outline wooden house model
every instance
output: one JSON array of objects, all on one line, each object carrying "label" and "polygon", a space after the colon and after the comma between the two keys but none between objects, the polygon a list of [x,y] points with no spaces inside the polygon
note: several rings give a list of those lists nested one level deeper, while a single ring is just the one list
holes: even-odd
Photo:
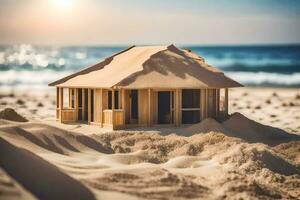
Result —
[{"label": "wooden house model", "polygon": [[221,72],[215,68],[205,63],[204,59],[195,54],[189,50],[180,49],[172,45],[169,46],[133,46],[113,55],[94,65],[49,84],[56,87],[57,102],[56,113],[57,120],[64,122],[75,122],[80,121],[98,125],[102,127],[110,127],[114,129],[119,129],[136,126],[150,126],[165,125],[180,126],[186,124],[190,124],[197,123],[206,118],[210,117],[220,120],[228,115],[228,88],[243,86],[241,84],[227,77]]}]

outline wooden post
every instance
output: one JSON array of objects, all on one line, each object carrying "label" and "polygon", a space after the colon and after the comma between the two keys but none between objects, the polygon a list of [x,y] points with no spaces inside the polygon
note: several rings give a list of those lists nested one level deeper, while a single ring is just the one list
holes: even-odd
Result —
[{"label": "wooden post", "polygon": [[125,125],[125,121],[126,115],[125,116],[126,112],[125,99],[125,89],[120,90],[122,91],[122,108],[123,114],[122,112],[123,118],[123,125]]},{"label": "wooden post", "polygon": [[59,101],[60,97],[59,99],[59,92],[60,94],[59,89],[60,88],[56,87],[56,119],[58,120],[59,119],[59,115],[60,111],[59,105],[60,99]]},{"label": "wooden post", "polygon": [[175,96],[174,94],[175,98],[174,106],[174,110],[175,114],[174,112],[175,120],[175,126],[177,126],[178,128],[179,124],[179,89],[176,89],[175,92]]},{"label": "wooden post", "polygon": [[206,118],[210,117],[210,107],[211,103],[209,98],[210,92],[210,90],[208,89],[206,89]]},{"label": "wooden post", "polygon": [[229,116],[228,115],[228,88],[225,88],[225,117]]},{"label": "wooden post", "polygon": [[169,100],[170,104],[170,124],[172,124],[173,117],[172,110],[172,91],[169,91],[170,96],[169,94],[170,98]]},{"label": "wooden post", "polygon": [[219,117],[219,89],[215,89],[215,97],[216,101],[215,99],[216,103],[215,107],[216,113],[216,119],[220,118]]},{"label": "wooden post", "polygon": [[148,88],[148,126],[150,127],[152,125],[152,121],[151,116],[152,115],[151,108],[151,90],[152,89]]},{"label": "wooden post", "polygon": [[82,121],[85,121],[85,89],[83,88],[81,88],[82,92],[82,110],[81,108],[82,112]]},{"label": "wooden post", "polygon": [[115,112],[114,114],[115,110],[115,91],[116,90],[112,89],[112,116],[111,114],[112,118],[112,125],[113,131],[115,127],[114,126],[114,120],[115,122],[114,118]]},{"label": "wooden post", "polygon": [[76,122],[78,119],[78,90],[76,87],[74,90],[74,108],[76,113],[75,116]]},{"label": "wooden post", "polygon": [[91,90],[89,87],[88,92],[88,125],[91,121]]},{"label": "wooden post", "polygon": [[100,113],[100,123],[102,128],[103,126],[103,90],[101,87],[100,92],[100,103],[99,101],[100,107],[99,111]]},{"label": "wooden post", "polygon": [[200,89],[200,120],[202,121],[204,118],[204,105],[205,107],[204,96],[205,94],[203,89]]},{"label": "wooden post", "polygon": [[178,97],[179,104],[178,109],[179,107],[178,115],[179,115],[178,119],[179,125],[177,126],[181,126],[182,122],[182,89],[179,89],[178,94],[179,99]]},{"label": "wooden post", "polygon": [[122,93],[121,95],[122,91],[121,89],[118,89],[118,94],[119,92],[118,96],[119,108],[116,109],[121,109],[123,107],[122,102],[122,95],[121,97]]},{"label": "wooden post", "polygon": [[72,89],[70,88],[68,88],[69,93],[68,91],[69,95],[68,101],[69,100],[68,104],[68,108],[71,108],[71,102],[72,104],[71,100],[72,96],[71,98],[72,94]]},{"label": "wooden post", "polygon": [[59,88],[60,93],[59,96],[59,102],[60,100],[59,105],[60,110],[59,117],[61,123],[62,121],[62,117],[63,103],[63,88]]}]

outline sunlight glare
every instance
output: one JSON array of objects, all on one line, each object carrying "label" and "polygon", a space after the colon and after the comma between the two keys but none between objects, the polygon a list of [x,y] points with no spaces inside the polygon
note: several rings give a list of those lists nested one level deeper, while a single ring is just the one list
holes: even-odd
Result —
[{"label": "sunlight glare", "polygon": [[53,0],[55,5],[56,6],[61,9],[68,9],[72,7],[73,1],[74,0]]}]

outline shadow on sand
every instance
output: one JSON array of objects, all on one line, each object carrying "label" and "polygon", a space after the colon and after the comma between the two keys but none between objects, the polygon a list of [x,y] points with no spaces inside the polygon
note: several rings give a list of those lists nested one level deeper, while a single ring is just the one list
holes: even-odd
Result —
[{"label": "shadow on sand", "polygon": [[1,156],[0,161],[0,166],[12,177],[21,184],[28,190],[33,194],[40,199],[47,200],[59,199],[86,200],[91,200],[95,199],[94,195],[82,184],[72,178],[61,172],[58,168],[37,156],[27,150],[19,148],[0,138],[0,152]]}]

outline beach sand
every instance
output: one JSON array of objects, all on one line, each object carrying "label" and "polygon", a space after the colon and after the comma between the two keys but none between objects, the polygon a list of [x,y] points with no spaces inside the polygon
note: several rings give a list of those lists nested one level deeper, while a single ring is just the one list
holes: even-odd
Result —
[{"label": "beach sand", "polygon": [[[233,114],[225,122],[218,122],[212,119],[207,119],[198,124],[188,127],[181,128],[147,129],[136,129],[114,132],[97,127],[83,124],[61,124],[56,122],[54,118],[55,110],[55,93],[30,91],[25,94],[21,92],[0,92],[0,111],[6,108],[14,108],[0,115],[0,132],[0,199],[300,199],[300,89],[256,88],[239,88],[229,90],[229,112]],[[22,115],[29,122],[22,122]],[[8,118],[16,121],[6,120]]]}]

